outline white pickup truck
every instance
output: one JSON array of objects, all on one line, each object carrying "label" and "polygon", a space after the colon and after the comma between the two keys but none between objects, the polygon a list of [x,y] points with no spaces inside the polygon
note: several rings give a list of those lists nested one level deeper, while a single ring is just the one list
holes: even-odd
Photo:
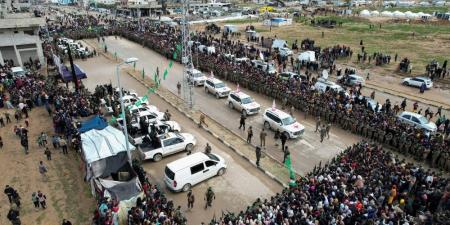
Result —
[{"label": "white pickup truck", "polygon": [[195,137],[191,134],[187,133],[173,133],[172,132],[165,134],[161,135],[155,140],[143,141],[143,143],[138,145],[139,151],[145,156],[144,159],[152,159],[155,161],[159,161],[165,156],[171,155],[184,150],[188,151],[192,151],[195,145],[196,145],[196,141]]}]

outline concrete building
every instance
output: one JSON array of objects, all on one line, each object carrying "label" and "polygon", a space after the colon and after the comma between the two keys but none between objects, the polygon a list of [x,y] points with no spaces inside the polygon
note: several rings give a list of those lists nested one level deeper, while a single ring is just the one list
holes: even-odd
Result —
[{"label": "concrete building", "polygon": [[23,63],[29,61],[30,57],[33,60],[38,59],[42,65],[45,61],[44,59],[41,41],[38,34],[39,27],[45,25],[45,19],[40,17],[35,17],[29,13],[23,13],[9,14],[4,11],[3,18],[0,19],[0,63],[3,64],[5,59],[13,60],[15,66],[23,66]]}]

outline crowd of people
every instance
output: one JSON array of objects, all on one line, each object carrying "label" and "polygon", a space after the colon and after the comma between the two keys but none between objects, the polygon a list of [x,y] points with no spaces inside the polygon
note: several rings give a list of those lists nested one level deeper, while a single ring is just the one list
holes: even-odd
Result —
[{"label": "crowd of people", "polygon": [[210,224],[297,224],[303,225],[324,224],[342,225],[347,224],[402,224],[446,224],[450,215],[450,180],[436,173],[395,157],[379,145],[360,142],[348,148],[337,156],[327,165],[317,168],[305,177],[297,180],[296,185],[285,189],[269,199],[258,199],[245,210],[238,213],[225,213],[220,219],[212,220]]},{"label": "crowd of people", "polygon": [[[400,152],[446,170],[450,169],[450,152],[449,147],[450,127],[449,120],[440,112],[436,118],[441,128],[436,134],[427,134],[421,130],[399,122],[395,117],[399,110],[393,110],[402,107],[394,105],[388,100],[383,104],[381,111],[376,112],[363,101],[358,101],[360,94],[360,90],[350,90],[350,95],[329,90],[321,94],[314,87],[314,79],[308,80],[283,80],[254,67],[250,64],[243,63],[237,64],[220,54],[224,52],[242,56],[248,56],[251,60],[254,55],[248,54],[244,44],[225,39],[213,37],[201,32],[196,32],[190,39],[198,41],[207,46],[214,45],[216,49],[216,53],[210,54],[199,52],[193,52],[193,58],[197,60],[197,68],[203,71],[211,71],[217,76],[229,81],[240,84],[241,86],[279,100],[286,99],[290,105],[313,116],[320,116],[329,122],[336,124],[345,129],[385,144]],[[122,22],[110,27],[102,35],[117,34],[135,42],[140,43],[170,58],[175,50],[175,46],[179,43],[180,30],[167,26],[154,26],[149,23],[141,23],[139,27],[144,29],[137,30],[138,24],[130,22]],[[326,51],[332,57],[347,56],[352,54],[351,50],[344,46],[336,46]],[[86,30],[84,34],[77,31],[79,37],[95,37],[99,34]],[[302,40],[302,48],[310,49],[314,44],[314,40]],[[70,31],[65,34],[71,35]]]},{"label": "crowd of people", "polygon": [[431,80],[438,79],[444,79],[447,74],[448,77],[447,66],[447,60],[444,61],[442,65],[443,66],[439,66],[439,62],[435,61],[437,60],[432,60],[426,67],[426,74]]}]

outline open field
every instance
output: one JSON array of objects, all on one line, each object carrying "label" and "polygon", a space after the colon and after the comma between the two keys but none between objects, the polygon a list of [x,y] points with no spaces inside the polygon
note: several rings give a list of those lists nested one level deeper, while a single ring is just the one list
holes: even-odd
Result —
[{"label": "open field", "polygon": [[[450,55],[450,23],[443,21],[439,22],[427,23],[416,21],[409,23],[405,21],[383,21],[375,22],[364,18],[354,17],[320,16],[315,19],[331,19],[343,23],[341,27],[337,27],[333,29],[310,26],[310,19],[302,18],[297,20],[292,26],[278,27],[272,27],[271,32],[269,27],[263,26],[261,21],[253,20],[229,21],[219,24],[236,24],[243,31],[246,26],[251,24],[259,31],[261,36],[285,39],[290,46],[296,39],[299,43],[304,39],[309,38],[315,40],[317,46],[324,48],[336,45],[346,45],[351,47],[354,53],[352,59],[347,62],[348,59],[340,62],[362,69],[375,69],[375,72],[384,75],[388,75],[394,73],[398,66],[398,62],[383,66],[375,66],[374,63],[370,64],[355,64],[357,53],[361,51],[360,40],[363,40],[366,52],[370,55],[376,52],[391,54],[393,60],[395,54],[398,54],[398,61],[407,56],[411,60],[413,68],[412,73],[417,75],[425,73],[425,67],[432,59],[436,59],[442,64]],[[375,25],[369,29],[369,24]],[[245,39],[245,34],[240,37]],[[322,39],[322,32],[325,34]]]}]

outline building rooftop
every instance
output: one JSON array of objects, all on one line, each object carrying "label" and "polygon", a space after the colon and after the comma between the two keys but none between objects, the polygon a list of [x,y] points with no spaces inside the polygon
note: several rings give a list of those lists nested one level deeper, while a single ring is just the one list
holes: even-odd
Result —
[{"label": "building rooftop", "polygon": [[37,27],[45,25],[45,19],[41,17],[35,17],[30,14],[7,14],[4,19],[0,19],[0,29],[16,28]]}]

